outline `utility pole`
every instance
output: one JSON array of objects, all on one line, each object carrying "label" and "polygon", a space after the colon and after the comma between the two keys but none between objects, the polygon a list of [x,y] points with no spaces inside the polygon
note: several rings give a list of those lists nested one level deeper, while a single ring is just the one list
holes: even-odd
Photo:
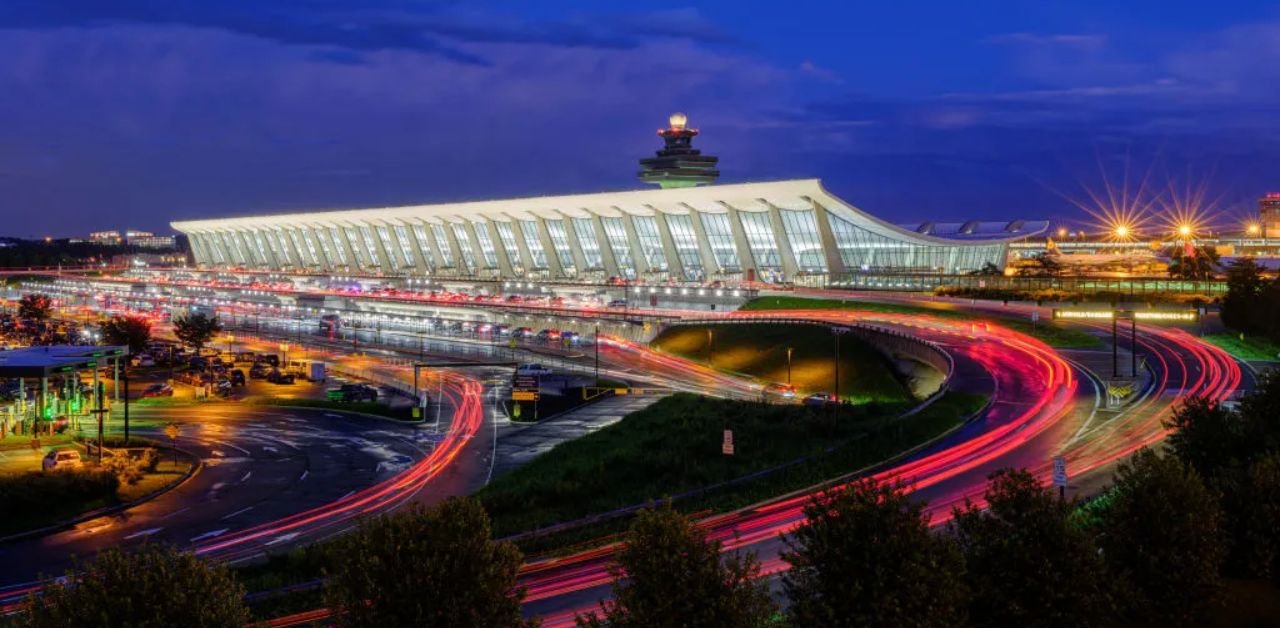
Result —
[{"label": "utility pole", "polygon": [[1118,323],[1117,319],[1118,315],[1118,311],[1114,309],[1114,304],[1113,307],[1112,317],[1113,327],[1112,332],[1113,338],[1113,378],[1118,378]]},{"label": "utility pole", "polygon": [[129,418],[129,384],[128,369],[127,365],[122,374],[124,413],[123,411],[124,425],[124,436],[125,446],[127,447],[129,443],[129,429],[130,425]]},{"label": "utility pole", "polygon": [[792,360],[793,348],[788,346],[787,351],[787,383],[789,387],[792,382]]},{"label": "utility pole", "polygon": [[105,384],[100,381],[97,383],[96,394],[97,398],[94,412],[97,416],[98,431],[97,448],[97,463],[101,465],[103,456],[104,436],[104,414],[108,411],[104,408]]},{"label": "utility pole", "polygon": [[835,348],[834,361],[834,396],[837,403],[840,401],[840,339],[843,333],[839,328],[833,327],[833,332],[835,335],[834,350]]},{"label": "utility pole", "polygon": [[1137,357],[1136,323],[1136,317],[1131,312],[1131,361],[1132,377],[1136,379],[1137,377]]}]

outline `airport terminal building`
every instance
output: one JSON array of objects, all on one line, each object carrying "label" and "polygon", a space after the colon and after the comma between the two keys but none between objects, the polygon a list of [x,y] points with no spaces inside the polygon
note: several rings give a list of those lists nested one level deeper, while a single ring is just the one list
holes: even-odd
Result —
[{"label": "airport terminal building", "polygon": [[492,279],[603,280],[609,277],[679,282],[748,281],[823,284],[834,278],[912,274],[950,275],[1005,265],[1009,243],[1045,233],[1049,223],[1024,221],[941,223],[897,226],[872,216],[827,192],[816,178],[710,186],[719,176],[718,159],[692,147],[699,130],[688,127],[686,115],[676,112],[658,132],[665,145],[653,157],[640,159],[639,179],[659,189],[591,194],[176,222],[171,226],[188,236],[197,265],[348,274]]},{"label": "airport terminal building", "polygon": [[413,276],[587,280],[616,277],[703,282],[717,280],[793,281],[862,273],[966,273],[991,264],[1004,268],[1009,242],[1045,233],[1047,222],[1007,222],[927,223],[904,228],[873,217],[827,192],[816,179],[682,187],[607,193],[175,222],[172,227],[188,236],[196,264],[280,270]]}]

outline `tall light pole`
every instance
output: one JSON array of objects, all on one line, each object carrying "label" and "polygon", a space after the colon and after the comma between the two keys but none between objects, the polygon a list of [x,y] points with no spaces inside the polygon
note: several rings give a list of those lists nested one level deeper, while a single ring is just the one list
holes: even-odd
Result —
[{"label": "tall light pole", "polygon": [[707,329],[707,362],[709,366],[713,365],[712,351],[713,333],[711,329]]},{"label": "tall light pole", "polygon": [[786,353],[787,353],[787,383],[789,387],[792,382],[792,360],[793,348],[788,346]]},{"label": "tall light pole", "polygon": [[596,321],[594,325],[594,343],[593,341],[595,358],[595,387],[599,388],[600,384],[599,367],[600,366],[599,359],[599,325],[600,327],[599,321]]}]

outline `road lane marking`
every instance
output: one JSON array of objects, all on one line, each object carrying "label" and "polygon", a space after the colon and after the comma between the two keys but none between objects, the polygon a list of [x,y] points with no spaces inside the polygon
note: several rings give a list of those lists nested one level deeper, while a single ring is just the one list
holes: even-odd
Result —
[{"label": "road lane marking", "polygon": [[217,537],[229,531],[229,529],[226,528],[207,532],[191,538],[189,542],[196,542]]},{"label": "road lane marking", "polygon": [[176,515],[186,511],[190,510],[191,506],[187,506],[164,515],[158,518],[161,519],[165,519]]},{"label": "road lane marking", "polygon": [[140,531],[130,535],[123,537],[127,540],[131,540],[135,538],[146,536],[150,536],[155,534],[163,529],[161,526],[156,528],[152,528]]},{"label": "road lane marking", "polygon": [[300,533],[292,532],[277,537],[263,544],[266,546],[269,546],[288,541],[292,540],[298,537]]},{"label": "road lane marking", "polygon": [[247,471],[238,482],[242,483],[248,480],[252,475],[252,471]]},{"label": "road lane marking", "polygon": [[304,470],[304,471],[297,480],[300,481],[305,480],[309,474],[309,470]]},{"label": "road lane marking", "polygon": [[249,506],[224,516],[219,519],[225,520],[236,516],[252,510],[255,506]]}]

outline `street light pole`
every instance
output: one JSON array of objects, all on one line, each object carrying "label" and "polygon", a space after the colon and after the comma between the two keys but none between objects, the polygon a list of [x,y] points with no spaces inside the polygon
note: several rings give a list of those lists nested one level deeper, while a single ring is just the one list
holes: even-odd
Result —
[{"label": "street light pole", "polygon": [[790,386],[791,384],[791,347],[787,347],[787,385]]},{"label": "street light pole", "polygon": [[1131,368],[1132,372],[1131,376],[1136,379],[1137,375],[1136,340],[1136,317],[1131,315]]},{"label": "street light pole", "polygon": [[594,344],[595,364],[595,387],[599,388],[600,384],[599,367],[600,366],[599,359],[599,322],[595,322]]}]

